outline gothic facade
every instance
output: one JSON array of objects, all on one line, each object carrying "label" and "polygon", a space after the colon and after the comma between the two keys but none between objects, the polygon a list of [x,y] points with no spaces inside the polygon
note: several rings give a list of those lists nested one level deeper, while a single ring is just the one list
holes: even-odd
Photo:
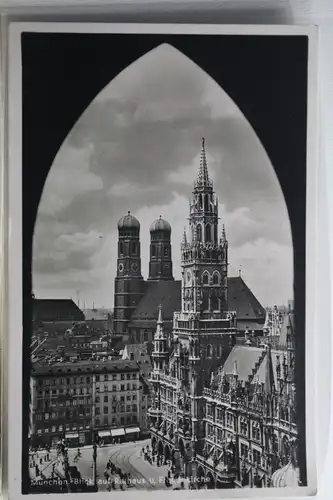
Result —
[{"label": "gothic facade", "polygon": [[273,350],[268,346],[241,345],[237,336],[237,313],[228,309],[228,244],[224,224],[219,237],[218,224],[218,204],[208,172],[204,139],[201,150],[200,167],[190,204],[189,225],[189,234],[184,233],[181,249],[182,278],[181,283],[181,311],[173,313],[173,332],[164,331],[163,306],[159,305],[157,326],[154,338],[153,367],[150,379],[152,390],[152,405],[149,412],[151,427],[152,448],[160,455],[172,460],[176,470],[189,478],[195,488],[201,486],[225,488],[268,485],[274,471],[285,465],[284,461],[290,459],[297,434],[295,422],[295,394],[293,380],[293,346],[289,340],[288,346],[275,346]]}]

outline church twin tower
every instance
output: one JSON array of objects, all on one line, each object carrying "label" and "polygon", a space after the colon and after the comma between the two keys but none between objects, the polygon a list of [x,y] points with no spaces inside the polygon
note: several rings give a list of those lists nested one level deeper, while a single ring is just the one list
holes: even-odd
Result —
[{"label": "church twin tower", "polygon": [[[114,333],[119,334],[129,334],[128,326],[132,315],[145,292],[145,283],[142,276],[141,271],[140,230],[140,223],[129,211],[118,223],[118,244],[117,275],[115,279],[114,329]],[[158,280],[173,280],[171,244],[171,227],[169,223],[161,218],[153,222],[150,228],[150,235],[151,241],[150,246],[149,281]]]},{"label": "church twin tower", "polygon": [[[182,261],[182,311],[204,312],[223,311],[227,306],[227,242],[224,227],[220,239],[218,235],[218,202],[213,189],[213,184],[208,175],[207,161],[204,138],[202,140],[199,173],[194,185],[190,207],[189,225],[190,229],[189,241],[185,230],[181,247]],[[115,279],[114,332],[118,334],[128,334],[129,322],[139,302],[145,293],[145,282],[141,273],[140,232],[140,222],[129,212],[118,221],[118,244],[117,275]],[[173,280],[171,244],[171,225],[160,217],[150,225],[150,250],[149,273],[148,281],[158,280],[162,281]]]}]

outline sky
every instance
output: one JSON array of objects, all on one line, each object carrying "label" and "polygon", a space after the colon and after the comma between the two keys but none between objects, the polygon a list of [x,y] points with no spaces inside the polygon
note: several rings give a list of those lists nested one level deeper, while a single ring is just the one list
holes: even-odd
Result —
[{"label": "sky", "polygon": [[112,307],[117,254],[117,221],[130,210],[141,223],[141,252],[143,276],[147,278],[149,255],[149,225],[161,215],[171,224],[174,277],[180,279],[180,244],[184,228],[188,226],[189,200],[199,168],[201,138],[205,137],[209,171],[219,203],[220,229],[225,224],[229,246],[229,276],[241,275],[263,306],[284,304],[293,297],[293,254],[290,224],[284,198],[272,165],[256,134],[236,105],[216,82],[185,56],[169,45],[163,44],[133,63],[108,84],[91,103],[78,120],[60,148],[49,173],[40,203],[35,229],[33,253],[33,289],[37,298],[72,298],[83,307]]}]

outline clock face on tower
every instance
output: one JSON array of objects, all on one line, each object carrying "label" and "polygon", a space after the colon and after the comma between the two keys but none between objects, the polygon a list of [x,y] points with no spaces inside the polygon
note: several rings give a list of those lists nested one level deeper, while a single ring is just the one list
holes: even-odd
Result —
[{"label": "clock face on tower", "polygon": [[118,269],[121,273],[124,269],[124,265],[121,263],[119,263],[118,265]]},{"label": "clock face on tower", "polygon": [[133,272],[137,272],[138,270],[138,264],[136,263],[132,263],[131,267]]}]

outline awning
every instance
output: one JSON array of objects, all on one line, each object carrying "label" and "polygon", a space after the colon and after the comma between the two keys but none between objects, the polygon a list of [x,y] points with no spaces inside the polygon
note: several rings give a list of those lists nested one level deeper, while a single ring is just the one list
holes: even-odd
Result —
[{"label": "awning", "polygon": [[110,437],[111,435],[111,431],[109,430],[106,430],[102,431],[98,431],[98,436],[101,437]]},{"label": "awning", "polygon": [[111,436],[114,437],[125,435],[125,432],[123,428],[118,428],[116,429],[111,429]]},{"label": "awning", "polygon": [[126,434],[136,433],[140,432],[140,428],[138,427],[133,427],[129,428],[126,428],[125,430]]},{"label": "awning", "polygon": [[69,433],[65,434],[66,439],[71,439],[78,438],[79,436],[79,434],[77,433]]}]

